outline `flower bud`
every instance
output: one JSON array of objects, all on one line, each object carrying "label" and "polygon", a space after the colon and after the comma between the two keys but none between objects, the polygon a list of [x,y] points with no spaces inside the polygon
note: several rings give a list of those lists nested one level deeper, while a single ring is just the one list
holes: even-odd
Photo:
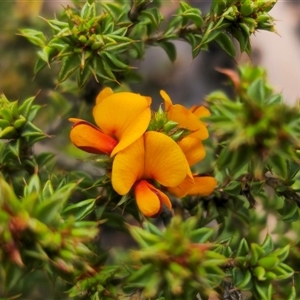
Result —
[{"label": "flower bud", "polygon": [[166,123],[165,124],[163,127],[163,131],[166,133],[168,133],[174,129],[178,126],[178,122],[176,122],[171,120]]}]

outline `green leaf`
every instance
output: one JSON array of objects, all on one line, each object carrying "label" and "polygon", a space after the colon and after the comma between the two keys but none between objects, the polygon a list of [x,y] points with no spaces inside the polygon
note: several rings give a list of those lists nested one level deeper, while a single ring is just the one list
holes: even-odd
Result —
[{"label": "green leaf", "polygon": [[160,237],[156,235],[141,228],[139,228],[135,226],[130,226],[129,229],[131,236],[139,243],[141,247],[146,248],[147,248],[150,246],[152,246],[160,242]]},{"label": "green leaf", "polygon": [[93,69],[95,72],[96,79],[97,78],[101,78],[105,80],[112,81],[116,82],[116,79],[114,75],[107,64],[104,61],[101,57],[95,57],[93,61]]},{"label": "green leaf", "polygon": [[40,129],[32,123],[28,121],[22,129],[21,136],[26,137],[32,137],[32,136],[44,138],[46,137],[45,133],[43,133],[41,129]]},{"label": "green leaf", "polygon": [[60,83],[64,81],[68,78],[80,67],[81,61],[81,56],[77,54],[74,54],[70,56],[63,57],[60,71],[58,76],[58,80]]},{"label": "green leaf", "polygon": [[287,179],[289,181],[290,181],[296,176],[300,169],[300,166],[298,162],[291,161],[287,161],[288,170]]},{"label": "green leaf", "polygon": [[170,42],[164,41],[160,41],[158,44],[159,46],[163,48],[171,61],[174,62],[176,59],[176,48],[174,44]]},{"label": "green leaf", "polygon": [[21,35],[25,37],[32,43],[37,46],[42,47],[44,47],[47,41],[47,40],[43,32],[32,29],[22,29],[21,31]]},{"label": "green leaf", "polygon": [[199,228],[192,231],[190,235],[190,239],[195,243],[204,243],[206,242],[211,238],[215,231],[213,228],[203,227],[201,228]]},{"label": "green leaf", "polygon": [[238,288],[241,290],[247,290],[250,284],[251,286],[252,284],[252,275],[250,271],[249,270],[245,270],[245,274],[244,272],[242,281],[237,284]]},{"label": "green leaf", "polygon": [[39,220],[44,223],[48,225],[52,224],[59,216],[62,210],[65,203],[69,198],[76,185],[76,184],[72,183],[66,185],[59,189],[54,192],[51,197],[40,203],[39,204],[36,208],[34,212],[34,216]]},{"label": "green leaf", "polygon": [[49,162],[53,160],[56,155],[56,154],[48,152],[43,152],[41,153],[37,156],[35,158],[36,161],[38,166],[40,167],[38,168],[45,168]]},{"label": "green leaf", "polygon": [[266,272],[264,268],[262,266],[258,266],[253,269],[253,274],[258,280],[262,281],[266,279],[265,276]]},{"label": "green leaf", "polygon": [[282,263],[278,264],[280,265],[275,266],[272,270],[272,272],[273,272],[277,275],[277,279],[285,279],[290,277],[294,275],[294,271],[291,267],[286,264]]},{"label": "green leaf", "polygon": [[216,37],[215,42],[217,42],[220,47],[230,56],[234,58],[236,55],[236,53],[234,45],[232,39],[226,34],[222,32]]},{"label": "green leaf", "polygon": [[106,59],[119,69],[128,69],[129,67],[129,66],[117,58],[117,56],[107,51],[102,51],[101,54],[101,56],[105,58],[106,56]]},{"label": "green leaf", "polygon": [[38,194],[41,188],[41,185],[40,180],[37,174],[34,174],[30,179],[30,180],[27,186],[26,187],[26,195],[23,196],[25,196],[29,194],[36,193]]},{"label": "green leaf", "polygon": [[256,299],[265,300],[272,300],[272,284],[268,283],[267,283],[256,281],[254,285],[256,291],[258,295],[258,298]]},{"label": "green leaf", "polygon": [[261,246],[264,250],[267,255],[272,252],[274,248],[274,244],[272,239],[270,235],[268,234],[267,234],[265,239]]},{"label": "green leaf", "polygon": [[82,8],[80,14],[81,18],[89,20],[90,19],[96,17],[96,10],[95,3],[94,1],[91,5],[89,2],[86,2]]},{"label": "green leaf", "polygon": [[163,232],[155,225],[148,221],[145,221],[143,224],[144,229],[148,231],[149,232],[161,237],[163,236]]},{"label": "green leaf", "polygon": [[262,258],[258,260],[257,264],[259,265],[265,269],[271,269],[276,266],[280,262],[278,258],[275,256],[269,255],[271,256],[267,256]]},{"label": "green leaf", "polygon": [[242,256],[246,256],[249,252],[249,247],[248,243],[244,237],[240,242],[236,253],[236,257]]},{"label": "green leaf", "polygon": [[251,256],[249,262],[251,266],[252,266],[256,265],[258,260],[265,254],[264,249],[259,245],[255,243],[251,243],[250,247],[251,251]]},{"label": "green leaf", "polygon": [[86,62],[85,66],[84,66],[83,70],[79,69],[77,71],[77,83],[79,88],[82,88],[86,83],[92,75],[93,71],[92,73],[91,67],[89,62]]},{"label": "green leaf", "polygon": [[49,20],[45,19],[42,20],[45,20],[48,24],[54,31],[59,32],[66,28],[69,28],[69,23],[60,21],[56,19]]},{"label": "green leaf", "polygon": [[260,78],[259,78],[252,82],[247,91],[247,93],[253,101],[255,101],[261,104],[265,101],[265,96],[266,98],[264,84],[264,79]]},{"label": "green leaf", "polygon": [[287,245],[283,247],[278,249],[272,253],[273,255],[278,257],[281,262],[284,261],[287,257],[289,253],[290,247],[290,245]]},{"label": "green leaf", "polygon": [[31,97],[27,99],[19,106],[19,113],[25,117],[26,118],[28,118],[28,115],[31,109],[33,102],[35,99],[35,97]]},{"label": "green leaf", "polygon": [[128,279],[129,282],[135,282],[139,285],[144,283],[144,284],[148,282],[149,278],[153,275],[154,269],[153,270],[154,266],[151,264],[146,264],[142,266],[130,275]]},{"label": "green leaf", "polygon": [[42,193],[42,196],[43,200],[48,199],[52,196],[54,192],[52,184],[50,180],[48,180],[44,186]]},{"label": "green leaf", "polygon": [[196,26],[196,27],[200,28],[202,26],[203,22],[203,20],[201,16],[201,12],[199,9],[195,8],[189,8],[182,12],[180,15],[183,18],[184,22],[183,24],[186,24],[188,20],[191,20]]},{"label": "green leaf", "polygon": [[92,212],[95,206],[96,199],[86,199],[88,200],[81,201],[75,204],[69,205],[63,210],[62,214],[66,216],[69,215],[70,215],[74,216],[75,220],[81,220],[85,218],[86,216]]},{"label": "green leaf", "polygon": [[249,161],[252,153],[251,152],[251,148],[246,145],[242,145],[236,149],[231,151],[232,154],[230,163],[228,167],[234,175],[236,173],[244,167]]},{"label": "green leaf", "polygon": [[[217,37],[221,32],[221,30],[217,29],[211,29],[208,27],[204,34],[202,39],[201,44],[206,44],[216,39]],[[212,22],[211,24],[213,25]]]},{"label": "green leaf", "polygon": [[298,220],[299,218],[298,206],[296,202],[295,201],[291,201],[285,200],[284,203],[283,207],[278,210],[278,211],[282,216],[282,220],[286,222],[294,222]]},{"label": "green leaf", "polygon": [[150,9],[144,10],[140,13],[140,20],[143,21],[149,21],[146,23],[150,23],[152,28],[152,31],[158,28],[162,19],[162,17],[159,11],[156,7]]},{"label": "green leaf", "polygon": [[224,191],[228,194],[232,196],[236,196],[240,194],[241,190],[241,182],[237,181],[231,181],[224,189]]}]

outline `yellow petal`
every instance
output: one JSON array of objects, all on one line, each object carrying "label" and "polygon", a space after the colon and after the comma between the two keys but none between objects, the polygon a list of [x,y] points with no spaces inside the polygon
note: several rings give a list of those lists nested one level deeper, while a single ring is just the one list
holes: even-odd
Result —
[{"label": "yellow petal", "polygon": [[160,93],[161,97],[164,99],[165,109],[167,112],[172,106],[172,101],[168,94],[163,90],[161,90]]},{"label": "yellow petal", "polygon": [[191,107],[190,110],[193,114],[197,116],[199,119],[203,117],[207,117],[211,115],[209,110],[206,107],[202,106],[197,106],[195,105]]},{"label": "yellow petal", "polygon": [[112,169],[112,185],[114,189],[118,194],[123,195],[127,194],[137,180],[141,179],[143,175],[144,171],[144,156],[145,152],[144,147],[144,138],[143,136],[123,150],[117,153],[114,159]]},{"label": "yellow petal", "polygon": [[182,181],[183,181],[187,174],[188,164],[184,154],[176,142],[169,137],[162,133],[151,131],[147,131],[144,136],[145,136],[145,167],[144,174],[145,178],[151,178],[157,181],[161,184],[165,186],[170,186],[172,187],[178,185]]},{"label": "yellow petal", "polygon": [[68,120],[73,123],[83,122],[87,122],[85,120],[77,118],[69,118]]},{"label": "yellow petal", "polygon": [[195,176],[194,178],[194,182],[195,182],[190,191],[189,189],[188,195],[194,195],[207,196],[211,194],[214,190],[217,184],[217,182],[215,178],[214,177],[206,176]]},{"label": "yellow petal", "polygon": [[191,181],[189,176],[187,176],[179,185],[175,187],[171,187],[167,188],[168,191],[175,196],[179,198],[181,198],[187,195],[188,193],[192,188],[194,184],[194,180],[192,181]]},{"label": "yellow petal", "polygon": [[202,140],[206,139],[208,136],[208,132],[206,127],[204,123],[199,120],[196,115],[195,115],[182,105],[178,104],[174,105],[167,111],[168,119],[173,121],[178,122],[178,126],[189,130],[193,132],[196,136]]},{"label": "yellow petal", "polygon": [[145,180],[142,180],[136,184],[134,190],[136,201],[140,211],[146,216],[149,217],[155,217],[161,212],[162,208],[162,203],[166,204],[166,205],[170,210],[171,208],[171,203],[169,199],[164,193],[157,189],[151,184],[149,183]]},{"label": "yellow petal", "polygon": [[118,142],[113,138],[104,133],[98,128],[86,121],[80,120],[74,124],[71,130],[70,134],[70,138],[74,145],[82,150],[90,153],[101,154],[106,154],[110,155],[113,150]]},{"label": "yellow petal", "polygon": [[165,103],[165,109],[167,113],[168,119],[177,122],[178,126],[189,130],[193,132],[194,136],[202,140],[208,138],[208,132],[206,128],[205,123],[201,122],[198,115],[205,116],[208,114],[210,115],[209,111],[203,106],[199,107],[194,106],[191,110],[188,109],[182,105],[178,104],[173,105],[171,100],[169,96],[165,91],[161,90],[160,93]]},{"label": "yellow petal", "polygon": [[96,99],[96,104],[100,103],[102,100],[115,93],[113,91],[111,88],[107,87],[103,89],[102,89],[100,93],[98,95]]},{"label": "yellow petal", "polygon": [[93,112],[96,123],[103,131],[109,135],[114,136],[119,142],[119,143],[112,152],[111,156],[124,149],[144,134],[149,124],[151,118],[150,101],[149,99],[137,94],[126,92],[116,93],[109,96],[104,99],[95,106]]},{"label": "yellow petal", "polygon": [[160,201],[164,203],[169,210],[172,208],[172,205],[170,200],[168,196],[164,193],[158,189],[156,188],[152,185],[148,183],[151,187],[152,191],[156,193],[160,199]]},{"label": "yellow petal", "polygon": [[201,141],[201,140],[196,137],[189,135],[178,142],[178,144],[184,153],[190,166],[192,166],[202,160],[205,156],[206,155],[205,150]]},{"label": "yellow petal", "polygon": [[211,194],[214,190],[217,184],[217,180],[213,177],[207,176],[194,176],[194,181],[192,184],[188,177],[181,183],[176,187],[168,188],[168,191],[174,195],[179,198],[181,198],[187,195],[194,195],[207,196]]},{"label": "yellow petal", "polygon": [[199,129],[196,131],[190,134],[190,136],[196,137],[197,138],[201,140],[203,140],[207,139],[209,135],[208,132],[207,127],[206,129],[206,124],[200,121],[199,125]]}]

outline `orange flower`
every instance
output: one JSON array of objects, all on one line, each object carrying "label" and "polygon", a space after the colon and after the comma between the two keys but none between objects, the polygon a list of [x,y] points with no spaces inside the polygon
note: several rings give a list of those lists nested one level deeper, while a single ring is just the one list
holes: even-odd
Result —
[{"label": "orange flower", "polygon": [[161,90],[160,93],[163,99],[164,99],[165,107],[167,113],[168,119],[174,121],[178,123],[178,127],[190,130],[192,134],[188,135],[203,140],[208,138],[208,131],[205,123],[200,120],[201,117],[209,116],[210,114],[208,110],[203,106],[193,106],[190,110],[183,106],[179,104],[173,105],[171,100],[169,96],[165,91]]},{"label": "orange flower", "polygon": [[[193,166],[204,158],[206,154],[201,140],[208,138],[208,131],[205,123],[199,119],[210,115],[210,111],[203,106],[193,106],[189,109],[179,104],[173,105],[171,99],[165,91],[159,91],[165,103],[165,108],[167,113],[168,119],[177,122],[179,127],[187,129],[191,131],[191,133],[179,141],[178,144],[184,153],[188,162],[189,166]],[[193,176],[193,181],[189,175],[176,187],[169,187],[168,191],[179,198],[189,195],[197,195],[206,196],[212,193],[216,186],[217,182],[215,178],[208,176],[196,176]]]},{"label": "orange flower", "polygon": [[110,88],[106,88],[99,93],[96,100],[96,104],[93,111],[93,115],[98,128],[86,121],[79,119],[71,118],[70,121],[75,123],[71,131],[70,136],[71,140],[75,146],[85,151],[93,153],[104,153],[112,156],[122,150],[141,137],[148,127],[151,117],[151,109],[150,111],[151,98],[145,97],[138,94],[128,92],[114,93]]},{"label": "orange flower", "polygon": [[112,185],[115,191],[121,195],[126,195],[134,186],[134,192],[137,204],[141,212],[146,216],[152,217],[157,215],[161,210],[163,202],[170,209],[171,205],[169,198],[162,192],[154,186],[151,182],[155,181],[164,186],[169,187],[176,187],[190,174],[188,164],[184,154],[178,145],[169,137],[162,133],[151,131],[147,131],[144,135],[126,148],[119,152],[115,157],[112,168]]},{"label": "orange flower", "polygon": [[[194,195],[207,196],[212,193],[216,186],[217,182],[214,177],[206,176],[201,176],[195,175],[191,181],[191,176],[187,176],[177,187],[171,187],[167,190],[174,195],[179,198],[183,197],[187,195]],[[206,156],[205,150],[201,141],[199,138],[192,136],[187,136],[177,143],[182,150],[185,155],[190,167],[202,160]]]}]

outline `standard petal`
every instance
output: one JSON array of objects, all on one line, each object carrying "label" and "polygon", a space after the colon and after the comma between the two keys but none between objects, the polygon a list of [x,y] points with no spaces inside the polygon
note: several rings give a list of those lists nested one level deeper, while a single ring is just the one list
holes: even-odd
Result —
[{"label": "standard petal", "polygon": [[146,180],[142,180],[136,184],[134,190],[135,198],[139,209],[145,216],[150,217],[157,215],[161,211],[162,207],[161,201],[158,195],[150,188]]},{"label": "standard petal", "polygon": [[143,175],[144,169],[144,156],[145,152],[144,147],[144,137],[142,136],[136,141],[122,151],[118,152],[114,159],[112,169],[112,185],[114,189],[118,194],[123,195],[127,194],[137,180],[141,179]]},{"label": "standard petal", "polygon": [[108,87],[107,87],[103,89],[102,89],[98,95],[96,99],[96,104],[98,104],[104,99],[113,94],[114,94],[114,93],[112,89]]},{"label": "standard petal", "polygon": [[99,154],[105,154],[110,155],[113,150],[117,144],[117,140],[104,133],[98,128],[86,121],[81,120],[74,124],[71,130],[70,134],[70,138],[74,145],[82,150],[90,153]]},{"label": "standard petal", "polygon": [[112,156],[124,149],[144,134],[149,124],[151,117],[150,103],[151,103],[150,99],[137,94],[126,92],[113,94],[107,97],[94,107],[94,111],[93,112],[96,123],[104,132],[116,138],[119,142],[119,143],[111,154]]},{"label": "standard petal", "polygon": [[168,187],[173,187],[177,185],[184,180],[187,174],[188,164],[184,154],[179,146],[168,136],[162,133],[151,131],[147,131],[144,136],[145,136],[145,167],[144,174],[145,178],[151,178],[157,181],[161,184]]},{"label": "standard petal", "polygon": [[214,177],[206,176],[195,176],[194,179],[194,183],[193,187],[189,190],[188,195],[194,195],[207,196],[211,194],[214,190],[217,184],[217,182],[215,178]]},{"label": "standard petal", "polygon": [[178,144],[184,153],[189,164],[189,166],[193,166],[194,165],[200,161],[205,157],[206,153],[202,143],[201,140],[196,137],[192,136],[189,135],[178,142]]}]

